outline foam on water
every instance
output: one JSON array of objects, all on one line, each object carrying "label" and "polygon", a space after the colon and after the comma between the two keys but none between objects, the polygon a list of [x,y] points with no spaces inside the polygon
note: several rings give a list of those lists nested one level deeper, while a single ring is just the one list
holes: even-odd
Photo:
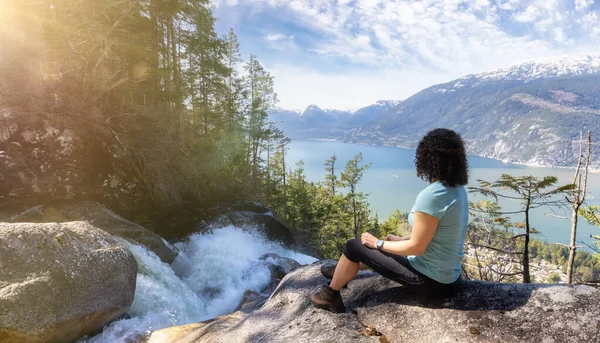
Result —
[{"label": "foam on water", "polygon": [[123,241],[137,259],[138,265],[137,282],[134,301],[128,313],[131,318],[119,320],[108,325],[101,334],[81,341],[99,343],[125,342],[145,333],[163,328],[206,320],[233,311],[242,299],[243,293],[248,289],[259,293],[270,281],[270,271],[265,260],[259,260],[262,255],[272,253],[291,258],[302,264],[314,263],[315,258],[286,249],[256,233],[230,226],[214,230],[204,235],[194,233],[188,241],[175,244],[180,252],[173,264],[169,265],[163,262],[152,252],[141,246]]}]

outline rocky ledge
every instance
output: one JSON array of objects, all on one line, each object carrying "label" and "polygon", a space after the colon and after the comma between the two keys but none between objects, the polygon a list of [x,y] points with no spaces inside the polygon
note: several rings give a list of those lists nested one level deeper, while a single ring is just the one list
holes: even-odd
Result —
[{"label": "rocky ledge", "polygon": [[363,272],[341,292],[348,308],[346,314],[335,314],[314,308],[309,304],[308,295],[327,280],[320,275],[320,267],[325,261],[297,269],[286,276],[263,307],[249,314],[238,312],[209,321],[156,331],[146,338],[147,343],[188,342],[434,342],[595,342],[600,341],[600,302],[600,290],[585,286],[534,284],[503,284],[464,280],[458,293],[449,298],[429,299],[418,297],[408,292],[400,285],[371,272]]},{"label": "rocky ledge", "polygon": [[95,227],[104,231],[111,235],[122,238],[132,243],[142,245],[153,251],[164,262],[170,264],[174,261],[178,253],[177,249],[157,234],[141,226],[127,220],[117,215],[99,203],[87,200],[60,200],[35,206],[26,206],[4,211],[0,208],[0,222],[17,223],[44,223],[80,221],[87,221]]}]

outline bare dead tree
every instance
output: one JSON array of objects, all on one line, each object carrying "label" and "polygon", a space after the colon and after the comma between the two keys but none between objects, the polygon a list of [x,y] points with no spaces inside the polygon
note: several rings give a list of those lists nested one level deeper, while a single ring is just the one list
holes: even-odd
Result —
[{"label": "bare dead tree", "polygon": [[587,136],[587,154],[585,158],[585,162],[584,171],[580,170],[584,161],[583,148],[583,137],[580,132],[580,146],[577,167],[573,179],[573,187],[566,199],[571,204],[572,210],[571,223],[572,221],[571,231],[571,235],[569,247],[569,255],[567,267],[567,283],[572,283],[573,279],[574,262],[577,248],[576,243],[579,209],[585,201],[587,188],[588,173],[591,154],[591,131],[588,131]]}]

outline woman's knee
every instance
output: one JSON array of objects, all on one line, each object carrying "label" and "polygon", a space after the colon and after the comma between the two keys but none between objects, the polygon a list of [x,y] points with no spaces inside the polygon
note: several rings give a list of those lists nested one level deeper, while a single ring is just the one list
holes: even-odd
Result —
[{"label": "woman's knee", "polygon": [[357,263],[361,262],[361,257],[365,247],[363,245],[360,239],[351,239],[349,240],[348,240],[344,248],[343,252],[344,256],[350,260],[351,261]]}]

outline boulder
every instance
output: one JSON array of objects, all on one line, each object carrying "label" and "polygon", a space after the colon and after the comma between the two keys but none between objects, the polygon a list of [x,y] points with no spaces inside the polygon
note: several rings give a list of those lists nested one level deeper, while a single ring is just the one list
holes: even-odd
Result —
[{"label": "boulder", "polygon": [[295,238],[284,219],[272,213],[270,209],[258,203],[250,202],[239,202],[230,207],[219,221],[222,224],[226,223],[240,227],[259,227],[264,233],[269,240],[279,242],[288,247],[295,245]]},{"label": "boulder", "polygon": [[274,266],[270,267],[273,277],[282,278],[293,270],[300,267],[301,265],[300,263],[290,258],[282,257],[273,253],[269,253],[261,256],[260,260],[266,261],[267,262]]},{"label": "boulder", "polygon": [[4,221],[13,223],[22,222],[33,222],[37,223],[56,222],[79,221],[87,221],[94,226],[110,234],[127,240],[133,243],[141,244],[158,255],[163,262],[170,264],[174,261],[178,253],[177,249],[157,234],[141,226],[126,220],[111,211],[97,202],[82,200],[67,200],[65,201],[57,201],[43,205],[28,207],[16,213],[4,214],[0,213],[0,222]]},{"label": "boulder", "polygon": [[86,335],[98,332],[105,325],[125,312],[133,302],[136,283],[137,264],[133,255],[112,236],[84,222],[33,224],[21,223],[16,224],[0,223],[0,343],[72,342]]},{"label": "boulder", "polygon": [[270,295],[276,289],[278,285],[285,276],[286,275],[293,270],[301,266],[298,262],[290,258],[282,257],[273,253],[269,253],[264,255],[259,260],[264,260],[271,273],[271,282],[262,290],[262,294],[266,300]]},{"label": "boulder", "polygon": [[600,342],[600,302],[600,290],[582,285],[516,284],[506,284],[471,281],[462,282],[459,291],[451,297],[423,298],[409,292],[400,285],[372,272],[361,272],[358,278],[350,282],[348,288],[341,291],[348,310],[343,314],[336,314],[314,308],[309,302],[309,294],[328,281],[320,274],[320,266],[327,261],[296,269],[286,276],[263,307],[249,314],[237,312],[231,315],[221,317],[209,323],[192,324],[185,327],[164,329],[152,333],[148,338],[149,342],[271,342],[436,342]]},{"label": "boulder", "polygon": [[261,307],[267,300],[284,277],[293,270],[301,266],[298,262],[290,258],[282,257],[273,253],[269,253],[262,256],[260,259],[265,262],[271,273],[271,280],[267,286],[259,293],[248,290],[243,294],[242,299],[235,311],[241,311],[245,313],[249,313]]}]

